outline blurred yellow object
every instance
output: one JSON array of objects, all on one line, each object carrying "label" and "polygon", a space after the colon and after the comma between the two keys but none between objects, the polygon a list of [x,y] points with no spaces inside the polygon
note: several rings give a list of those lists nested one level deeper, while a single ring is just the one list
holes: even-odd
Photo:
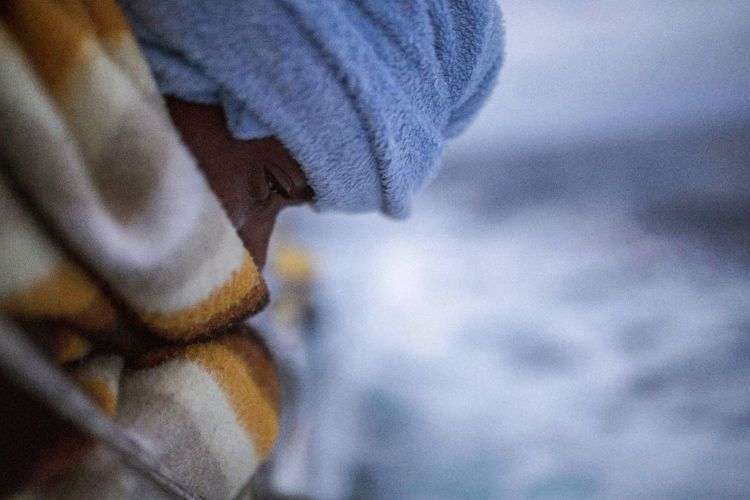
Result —
[{"label": "blurred yellow object", "polygon": [[77,332],[71,329],[67,329],[63,327],[57,331],[53,350],[53,355],[58,363],[63,364],[78,361],[82,359],[92,351],[92,346],[90,342]]},{"label": "blurred yellow object", "polygon": [[302,247],[291,245],[284,245],[279,250],[274,261],[274,266],[278,275],[283,281],[297,283],[307,283],[312,280],[313,272],[313,267],[312,260],[306,250]]}]

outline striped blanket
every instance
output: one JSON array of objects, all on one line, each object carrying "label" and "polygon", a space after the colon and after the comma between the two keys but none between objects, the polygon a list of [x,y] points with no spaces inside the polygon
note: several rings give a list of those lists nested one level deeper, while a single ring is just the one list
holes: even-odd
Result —
[{"label": "striped blanket", "polygon": [[[118,424],[144,438],[184,487],[201,497],[226,498],[235,495],[273,446],[278,424],[278,392],[275,371],[264,346],[238,323],[264,305],[268,293],[256,266],[169,119],[148,68],[115,0],[9,0],[0,2],[0,316],[34,340]],[[16,486],[65,484],[72,496],[98,496],[117,492],[118,470],[97,471],[96,485],[84,480],[87,454],[80,454],[81,441],[66,437],[32,450],[4,469],[18,472],[2,481]],[[3,401],[6,416],[14,414],[16,401]],[[33,414],[20,419],[28,424]]]}]

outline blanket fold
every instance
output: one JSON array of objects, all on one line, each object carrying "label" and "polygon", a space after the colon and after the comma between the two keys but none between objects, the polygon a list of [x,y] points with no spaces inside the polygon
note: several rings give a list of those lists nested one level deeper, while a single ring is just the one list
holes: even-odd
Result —
[{"label": "blanket fold", "polygon": [[[0,73],[0,117],[3,121],[2,142],[6,174],[54,234],[116,298],[157,335],[174,340],[196,338],[252,312],[265,300],[266,287],[225,213],[169,121],[154,85],[143,73],[146,64],[121,64],[136,59],[137,47],[125,24],[105,22],[120,11],[114,2],[61,2],[19,0],[6,3],[0,40],[3,67]],[[78,266],[61,257],[50,257],[45,270],[37,269],[35,283],[17,283],[17,292],[31,292],[45,274],[50,279]],[[36,235],[32,246],[55,246],[41,241],[46,236]],[[9,237],[17,243],[27,234]],[[109,4],[109,16],[101,14]],[[35,226],[34,218],[23,225]],[[16,219],[24,218],[23,209]]]}]

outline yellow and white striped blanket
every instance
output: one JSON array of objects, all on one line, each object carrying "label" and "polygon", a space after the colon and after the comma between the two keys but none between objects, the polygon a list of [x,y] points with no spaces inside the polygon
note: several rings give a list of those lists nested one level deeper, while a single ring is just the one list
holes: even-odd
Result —
[{"label": "yellow and white striped blanket", "polygon": [[[278,427],[278,400],[275,372],[265,349],[255,338],[232,326],[260,308],[268,298],[265,284],[218,201],[170,121],[150,73],[126,22],[114,0],[0,0],[0,312],[44,346],[81,384],[111,417],[160,445],[160,455],[187,487],[205,497],[225,498],[235,494],[272,447]],[[39,456],[50,463],[47,450]]]}]

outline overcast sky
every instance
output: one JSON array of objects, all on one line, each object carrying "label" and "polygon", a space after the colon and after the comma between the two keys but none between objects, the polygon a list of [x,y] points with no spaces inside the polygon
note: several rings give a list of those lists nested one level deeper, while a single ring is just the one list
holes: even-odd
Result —
[{"label": "overcast sky", "polygon": [[501,0],[506,30],[506,59],[497,88],[490,102],[466,134],[452,146],[455,153],[491,141],[512,144],[571,140],[686,125],[711,124],[750,116],[750,3],[746,0],[599,1]]}]

